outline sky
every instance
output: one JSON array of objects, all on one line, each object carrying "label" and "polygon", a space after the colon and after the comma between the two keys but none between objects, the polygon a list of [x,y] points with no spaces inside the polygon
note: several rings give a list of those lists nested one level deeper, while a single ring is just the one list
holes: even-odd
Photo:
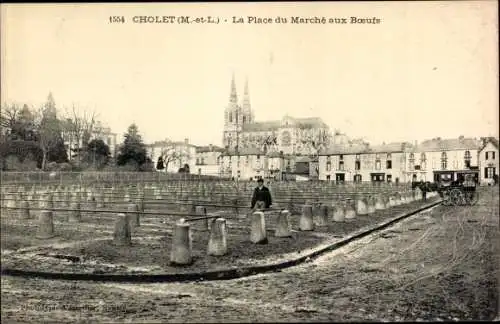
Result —
[{"label": "sky", "polygon": [[[231,76],[235,76],[239,98],[243,97],[244,79],[248,78],[251,104],[257,121],[278,120],[287,114],[296,117],[321,117],[332,129],[338,129],[352,137],[361,137],[372,143],[400,141],[420,141],[431,138],[498,136],[499,123],[498,80],[498,1],[444,2],[248,3],[96,4],[49,4],[1,5],[1,102],[40,105],[51,91],[60,110],[75,105],[79,110],[96,111],[100,119],[121,137],[131,123],[136,123],[146,143],[164,139],[181,140],[187,138],[195,145],[222,144],[223,115],[229,99]],[[172,16],[219,17],[219,24],[133,24],[133,16]],[[379,24],[291,24],[291,16],[337,18],[342,17],[379,18]],[[247,16],[288,18],[288,23],[248,24]],[[108,23],[111,15],[125,17],[126,23]],[[245,23],[234,25],[232,16],[244,17]]]}]

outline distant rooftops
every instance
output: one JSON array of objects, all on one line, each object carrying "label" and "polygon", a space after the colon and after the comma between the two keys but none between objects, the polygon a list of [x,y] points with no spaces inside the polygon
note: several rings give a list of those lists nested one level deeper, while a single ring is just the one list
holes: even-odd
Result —
[{"label": "distant rooftops", "polygon": [[447,139],[435,138],[430,140],[426,140],[418,144],[414,145],[408,142],[397,142],[371,146],[367,143],[362,144],[360,143],[336,144],[322,150],[319,155],[353,154],[385,153],[406,152],[423,152],[442,151],[465,150],[479,150],[482,145],[482,141],[474,138],[468,138],[460,137],[453,139]]},{"label": "distant rooftops", "polygon": [[393,143],[371,146],[367,143],[343,144],[339,144],[333,145],[323,150],[319,155],[326,155],[349,154],[355,154],[378,153],[386,153],[403,152],[407,151],[411,149],[411,144],[407,142],[395,142]]},{"label": "distant rooftops", "polygon": [[446,151],[459,150],[479,150],[482,144],[481,140],[473,138],[468,138],[460,137],[453,139],[446,139],[436,138],[428,140],[422,142],[417,145],[414,151],[417,152]]},{"label": "distant rooftops", "polygon": [[209,145],[207,146],[196,146],[196,153],[216,152],[223,152],[224,150],[224,148],[217,146],[213,145]]}]

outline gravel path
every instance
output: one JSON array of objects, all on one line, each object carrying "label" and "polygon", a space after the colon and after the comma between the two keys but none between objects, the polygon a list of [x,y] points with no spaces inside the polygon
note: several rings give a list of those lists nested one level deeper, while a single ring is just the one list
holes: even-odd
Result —
[{"label": "gravel path", "polygon": [[498,188],[480,197],[481,201],[474,207],[450,207],[440,206],[427,213],[414,216],[382,232],[377,233],[319,258],[312,262],[276,273],[255,276],[236,280],[174,284],[97,284],[85,282],[55,282],[42,280],[2,277],[2,320],[83,322],[235,322],[332,321],[491,320],[496,316],[498,305],[498,277],[500,246],[498,199]]}]

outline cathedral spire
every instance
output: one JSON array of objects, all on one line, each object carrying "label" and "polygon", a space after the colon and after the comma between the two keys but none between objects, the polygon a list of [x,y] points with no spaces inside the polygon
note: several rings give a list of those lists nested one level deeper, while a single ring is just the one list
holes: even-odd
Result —
[{"label": "cathedral spire", "polygon": [[229,100],[231,104],[237,104],[237,95],[235,79],[234,71],[232,75],[231,87],[230,96]]},{"label": "cathedral spire", "polygon": [[250,111],[251,109],[250,98],[249,94],[248,77],[246,77],[245,82],[244,91],[243,102],[242,106],[244,111]]}]

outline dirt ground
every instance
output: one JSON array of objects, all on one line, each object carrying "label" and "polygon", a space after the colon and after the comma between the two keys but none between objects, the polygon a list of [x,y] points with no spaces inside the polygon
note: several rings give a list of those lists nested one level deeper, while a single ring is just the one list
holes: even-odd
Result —
[{"label": "dirt ground", "polygon": [[276,273],[254,276],[235,280],[171,284],[101,284],[86,282],[70,282],[2,277],[2,319],[28,322],[53,321],[85,323],[95,321],[118,322],[209,322],[360,321],[433,321],[456,320],[493,320],[498,311],[500,248],[498,188],[488,188],[477,205],[472,207],[453,207],[439,206],[428,212],[413,216],[382,232],[378,232],[305,264]]},{"label": "dirt ground", "polygon": [[[114,223],[114,214],[98,214],[84,215],[81,223],[73,224],[65,222],[66,212],[55,212],[55,237],[47,240],[38,240],[35,236],[37,227],[36,218],[28,220],[20,220],[13,217],[2,217],[2,251],[11,250],[8,254],[2,253],[2,267],[52,272],[101,273],[178,273],[222,269],[263,262],[276,262],[283,258],[317,246],[329,240],[339,239],[357,230],[383,221],[402,213],[418,208],[424,202],[415,202],[408,204],[394,207],[365,216],[359,216],[354,219],[340,223],[331,223],[327,226],[317,228],[311,232],[293,231],[291,238],[279,238],[274,236],[277,213],[266,214],[266,225],[268,236],[268,244],[255,244],[250,241],[249,220],[241,214],[239,218],[231,218],[231,213],[227,219],[227,239],[228,251],[227,255],[216,257],[208,256],[206,252],[210,232],[193,229],[193,264],[179,267],[169,265],[172,240],[172,229],[175,218],[147,215],[141,219],[141,226],[132,231],[133,242],[132,246],[122,247],[114,245],[111,239]],[[295,214],[289,218],[293,229],[297,230],[300,216]],[[13,250],[27,247],[37,247],[29,249],[29,253],[17,253]]]}]

